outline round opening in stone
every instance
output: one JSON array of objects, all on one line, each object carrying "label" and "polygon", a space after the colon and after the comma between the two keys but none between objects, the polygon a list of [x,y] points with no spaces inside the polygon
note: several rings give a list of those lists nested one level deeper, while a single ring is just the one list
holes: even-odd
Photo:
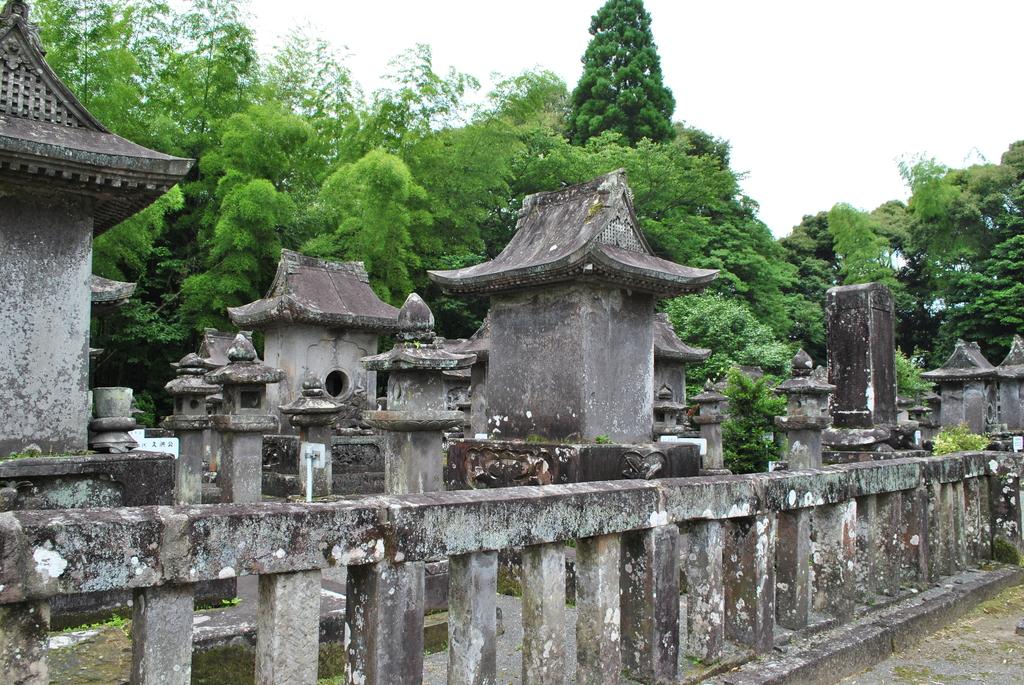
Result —
[{"label": "round opening in stone", "polygon": [[347,394],[350,384],[349,378],[344,371],[336,369],[330,372],[325,378],[324,385],[326,392],[333,397],[341,397]]}]

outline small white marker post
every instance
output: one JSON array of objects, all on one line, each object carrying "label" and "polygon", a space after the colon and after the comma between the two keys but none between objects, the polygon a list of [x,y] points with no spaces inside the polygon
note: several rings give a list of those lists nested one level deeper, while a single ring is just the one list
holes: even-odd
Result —
[{"label": "small white marker post", "polygon": [[324,468],[326,464],[326,445],[322,443],[312,443],[304,442],[301,446],[302,455],[306,465],[306,502],[312,502],[313,498],[313,468]]},{"label": "small white marker post", "polygon": [[1013,452],[1019,452],[1024,451],[1024,436],[1013,436]]}]

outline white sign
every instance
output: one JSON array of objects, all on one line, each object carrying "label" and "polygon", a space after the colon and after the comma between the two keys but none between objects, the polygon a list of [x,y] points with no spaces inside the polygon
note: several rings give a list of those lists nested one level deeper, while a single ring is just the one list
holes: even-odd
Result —
[{"label": "white sign", "polygon": [[172,454],[175,459],[179,458],[179,439],[174,437],[168,438],[147,438],[135,439],[138,444],[136,451],[154,452]]},{"label": "white sign", "polygon": [[488,440],[488,433],[477,433],[473,436],[475,440]]},{"label": "white sign", "polygon": [[312,468],[323,469],[326,465],[326,445],[322,443],[303,442],[301,446],[301,453],[304,459],[312,460]]},{"label": "white sign", "polygon": [[1019,452],[1024,451],[1024,436],[1013,436],[1013,452]]},{"label": "white sign", "polygon": [[921,445],[921,442],[922,434],[920,430],[916,430],[914,434],[914,445],[919,446]]}]

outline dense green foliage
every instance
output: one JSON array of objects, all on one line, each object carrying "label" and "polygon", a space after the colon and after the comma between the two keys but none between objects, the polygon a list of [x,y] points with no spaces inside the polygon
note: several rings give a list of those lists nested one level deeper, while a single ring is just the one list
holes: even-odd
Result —
[{"label": "dense green foliage", "polygon": [[173,374],[170,364],[192,349],[205,326],[229,327],[225,308],[249,302],[266,292],[282,248],[365,263],[377,294],[396,305],[414,288],[431,304],[443,336],[471,335],[486,311],[486,300],[449,298],[427,279],[426,270],[471,265],[497,255],[510,240],[523,197],[625,167],[634,193],[638,220],[656,254],[679,263],[720,270],[720,277],[704,296],[679,298],[665,305],[685,341],[715,351],[708,363],[691,371],[693,379],[719,378],[734,364],[757,365],[776,378],[787,376],[789,358],[798,345],[825,364],[823,308],[827,287],[877,278],[891,284],[897,301],[899,347],[932,366],[946,356],[956,336],[977,339],[993,359],[1024,326],[1024,143],[1014,144],[999,163],[950,170],[923,159],[902,168],[913,193],[910,203],[890,202],[867,214],[844,205],[805,218],[786,239],[775,240],[731,165],[729,142],[670,119],[675,103],[663,85],[649,17],[640,0],[611,0],[594,16],[584,73],[572,94],[557,76],[541,69],[508,75],[482,100],[476,79],[455,69],[437,73],[429,46],[414,46],[394,58],[382,89],[365,94],[326,39],[293,29],[270,56],[259,56],[240,0],[202,0],[173,4],[143,0],[36,0],[33,8],[51,64],[100,120],[115,132],[154,149],[198,160],[185,181],[156,204],[95,240],[94,272],[140,284],[130,304],[94,324],[92,345],[106,350],[95,367],[95,385],[132,385],[149,421],[170,409],[162,386]]},{"label": "dense green foliage", "polygon": [[727,376],[727,385],[724,393],[729,399],[729,417],[722,425],[723,444],[725,467],[736,473],[750,473],[767,471],[769,461],[778,459],[779,449],[774,440],[774,417],[785,413],[786,399],[772,394],[766,376],[755,380],[735,369],[729,369]]},{"label": "dense green foliage", "polygon": [[660,61],[651,30],[651,18],[641,0],[608,0],[592,18],[590,30],[592,37],[583,57],[583,73],[572,95],[572,107],[568,122],[571,141],[580,145],[607,131],[617,132],[633,145],[644,138],[658,142],[673,138],[672,115],[676,105],[672,93],[663,83]]},{"label": "dense green foliage", "polygon": [[957,426],[949,426],[942,428],[933,440],[933,454],[939,456],[964,451],[975,451],[985,449],[990,442],[986,436],[972,433],[964,423]]}]

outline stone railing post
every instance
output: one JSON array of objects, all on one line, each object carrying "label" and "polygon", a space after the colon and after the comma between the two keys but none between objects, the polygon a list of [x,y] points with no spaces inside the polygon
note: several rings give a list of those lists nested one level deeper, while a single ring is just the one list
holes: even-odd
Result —
[{"label": "stone railing post", "polygon": [[576,632],[577,652],[577,685],[603,685],[617,681],[621,674],[620,581],[621,535],[605,535],[578,540],[576,560],[577,620]]},{"label": "stone railing post", "polygon": [[1024,542],[1021,529],[1022,510],[1021,495],[1021,481],[1019,473],[996,473],[988,477],[992,540],[1000,539],[1014,546],[1020,551],[1024,551]]},{"label": "stone railing post", "polygon": [[260,575],[257,613],[256,684],[293,683],[297,685],[313,685],[317,684],[320,628],[321,570],[312,570]]},{"label": "stone railing post", "polygon": [[194,599],[192,585],[177,586],[169,585],[143,588],[134,592],[132,632],[132,685],[191,685],[192,638]]},{"label": "stone railing post", "polygon": [[248,336],[243,332],[237,335],[227,353],[230,363],[206,375],[206,381],[223,386],[223,413],[212,417],[213,425],[220,435],[221,453],[218,476],[222,502],[257,502],[261,500],[262,482],[262,435],[278,431],[280,425],[276,416],[268,412],[265,385],[278,382],[284,378],[283,371],[265,366],[256,361],[256,351]]},{"label": "stone railing post", "polygon": [[829,426],[831,419],[828,413],[828,399],[836,387],[818,379],[813,375],[813,363],[809,355],[801,349],[792,359],[792,378],[780,384],[774,391],[787,397],[787,415],[774,418],[776,425],[786,433],[787,443],[787,459],[790,469],[817,468],[822,465],[822,431]]},{"label": "stone railing post", "polygon": [[524,685],[556,685],[565,683],[566,629],[565,602],[565,545],[561,542],[537,545],[524,548],[522,554],[522,584],[523,592],[522,615],[523,620],[522,681]]},{"label": "stone railing post", "polygon": [[[434,335],[434,315],[415,292],[408,297],[398,316],[398,341],[391,351],[361,360],[368,370],[389,372],[387,410],[364,412],[364,420],[384,432],[385,490],[387,494],[415,494],[443,490],[443,430],[463,424],[463,412],[447,410],[444,371],[470,367],[476,356],[450,353]],[[349,681],[374,685],[418,683],[422,680],[425,570],[423,562],[398,563],[386,560],[368,566],[349,567],[345,628],[352,637],[347,652]],[[462,651],[471,648],[471,641],[451,640],[450,662],[465,675],[475,657]],[[480,607],[462,608],[450,628],[458,639]],[[493,640],[476,662],[478,671],[485,672],[493,660]],[[460,580],[465,580],[465,573],[456,573]]]},{"label": "stone railing post", "polygon": [[699,406],[699,413],[691,419],[700,426],[701,437],[706,441],[706,452],[703,462],[703,469],[724,469],[724,460],[721,425],[725,418],[721,406],[728,400],[724,395],[716,391],[708,380],[703,391],[689,399]]},{"label": "stone railing post", "polygon": [[678,672],[679,626],[679,528],[674,523],[624,535],[620,563],[621,600],[622,658],[624,670],[635,679],[644,682],[674,682]]},{"label": "stone railing post", "polygon": [[47,659],[48,634],[50,626],[50,614],[49,603],[45,601],[29,601],[11,604],[0,605],[0,673],[13,685],[46,685],[50,683]]},{"label": "stone railing post", "polygon": [[815,611],[828,613],[841,620],[846,620],[853,614],[856,593],[855,588],[857,508],[855,499],[836,504],[817,506],[812,513],[812,563],[813,575],[812,606]]},{"label": "stone railing post", "polygon": [[775,602],[776,579],[775,572],[776,521],[774,513],[766,513],[751,517],[728,519],[724,527],[723,568],[725,603],[732,610],[726,613],[725,637],[763,653],[770,651],[774,646]]},{"label": "stone railing post", "polygon": [[323,497],[331,495],[333,476],[332,471],[331,446],[332,428],[342,408],[342,404],[327,396],[321,380],[310,378],[303,382],[301,395],[292,402],[279,407],[281,413],[289,417],[291,425],[299,430],[300,447],[298,457],[298,474],[302,493],[306,493],[309,470],[302,449],[302,443],[310,442],[324,444],[326,452],[326,461],[323,467],[313,469],[312,492],[314,497]]},{"label": "stone railing post", "polygon": [[723,524],[717,520],[699,520],[690,522],[687,527],[686,543],[683,555],[684,560],[688,603],[687,620],[687,655],[706,661],[717,660],[723,648],[725,621],[725,595],[723,575]]},{"label": "stone railing post", "polygon": [[811,604],[811,509],[802,508],[778,513],[777,519],[776,566],[776,605],[777,621],[782,627],[792,630],[799,630],[808,626]]},{"label": "stone railing post", "polygon": [[206,397],[220,391],[220,387],[206,382],[204,377],[208,370],[202,359],[196,353],[190,353],[181,359],[177,366],[177,377],[165,385],[165,391],[174,399],[174,413],[163,420],[161,427],[173,431],[179,440],[179,456],[175,464],[176,475],[175,504],[199,504],[202,500],[202,478],[206,463],[206,434],[211,426],[211,419],[206,409]]}]

